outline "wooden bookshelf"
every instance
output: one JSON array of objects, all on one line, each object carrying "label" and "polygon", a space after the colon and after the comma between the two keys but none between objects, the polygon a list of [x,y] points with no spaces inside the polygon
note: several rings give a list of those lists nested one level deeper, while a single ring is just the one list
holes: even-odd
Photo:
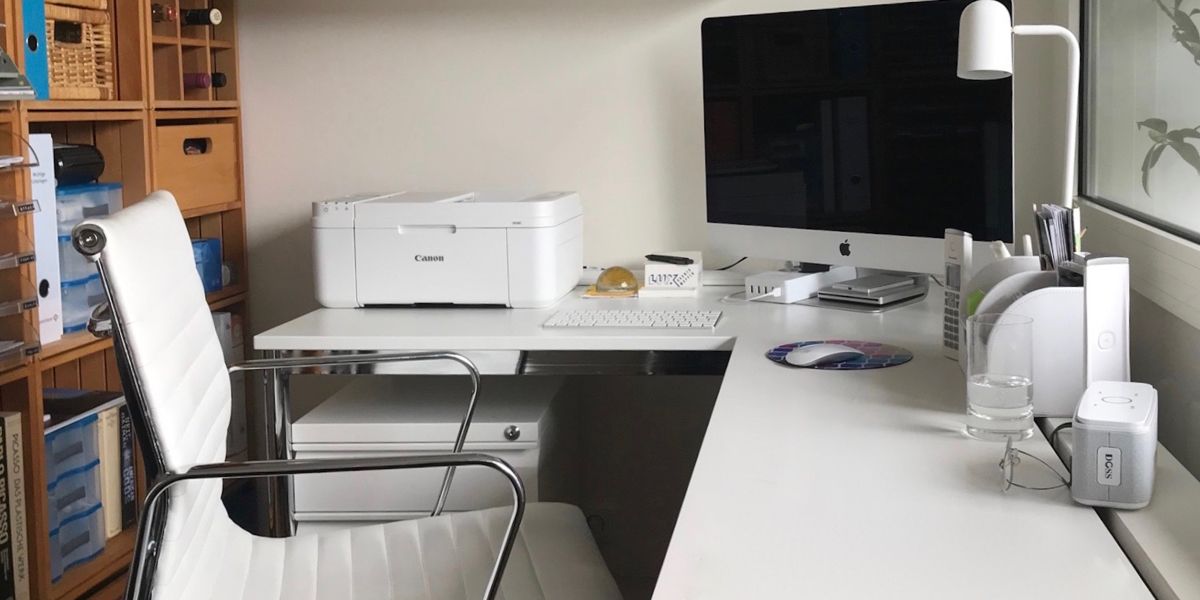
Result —
[{"label": "wooden bookshelf", "polygon": [[[160,0],[176,10],[218,8],[224,13],[223,23],[214,27],[181,26],[178,22],[154,22],[150,0],[109,0],[108,11],[115,41],[115,98],[110,100],[46,100],[0,103],[0,154],[25,154],[23,139],[31,133],[50,133],[57,142],[91,144],[101,150],[106,162],[99,181],[121,183],[124,205],[135,203],[153,190],[165,187],[185,199],[195,191],[179,186],[179,174],[171,171],[179,161],[164,160],[166,148],[160,148],[172,126],[218,124],[234,129],[232,165],[221,172],[230,197],[185,207],[183,214],[192,238],[213,237],[221,239],[223,259],[233,276],[230,284],[206,297],[213,311],[229,311],[241,317],[244,332],[251,331],[245,316],[249,285],[237,70],[236,6],[233,0]],[[0,339],[22,340],[22,351],[0,355],[0,410],[22,411],[25,439],[26,505],[33,599],[120,598],[133,549],[135,530],[131,527],[107,541],[105,548],[96,558],[66,571],[58,582],[50,582],[42,390],[51,386],[117,390],[121,389],[113,343],[80,331],[43,345],[39,343],[37,310],[0,318]],[[0,0],[0,44],[24,71],[22,0]],[[34,251],[33,227],[31,214],[6,215],[0,204],[0,253]],[[35,263],[0,271],[0,300],[37,296],[37,275]],[[28,198],[31,193],[28,168],[0,169],[0,197]],[[209,74],[209,87],[185,85],[184,75],[192,73]],[[211,86],[213,72],[225,74],[223,87]],[[139,494],[146,490],[143,468],[138,469]]]}]

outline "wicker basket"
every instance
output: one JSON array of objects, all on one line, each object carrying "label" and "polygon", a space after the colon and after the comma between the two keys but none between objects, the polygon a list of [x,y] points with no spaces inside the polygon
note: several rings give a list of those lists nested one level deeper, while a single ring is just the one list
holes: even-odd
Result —
[{"label": "wicker basket", "polygon": [[106,10],[108,7],[108,0],[56,0],[55,4],[99,10]]},{"label": "wicker basket", "polygon": [[45,7],[46,23],[46,44],[49,67],[50,97],[54,99],[87,99],[106,100],[115,99],[114,36],[108,12],[63,6],[47,3]]}]

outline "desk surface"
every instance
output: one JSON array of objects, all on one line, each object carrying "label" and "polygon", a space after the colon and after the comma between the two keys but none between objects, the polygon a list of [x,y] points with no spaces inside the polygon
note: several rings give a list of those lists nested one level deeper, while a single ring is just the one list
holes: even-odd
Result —
[{"label": "desk surface", "polygon": [[[941,294],[936,292],[925,302],[879,315],[775,304],[725,305],[716,300],[731,288],[709,288],[698,299],[584,300],[572,295],[553,308],[538,310],[464,309],[320,309],[254,337],[257,350],[733,350],[655,592],[657,599],[840,597],[932,598],[936,597],[1011,598],[1057,597],[1150,598],[1149,591],[1093,510],[1073,504],[1067,492],[999,491],[1001,445],[967,439],[961,434],[964,386],[959,366],[940,354]],[[830,338],[874,340],[906,347],[916,355],[911,364],[877,371],[842,372],[793,369],[768,362],[763,353],[784,342]],[[714,331],[546,330],[539,326],[556,309],[623,308],[718,308],[725,313]],[[1057,459],[1043,437],[1036,437],[1020,447],[1056,464]],[[1031,461],[1021,468],[1038,473]]]}]

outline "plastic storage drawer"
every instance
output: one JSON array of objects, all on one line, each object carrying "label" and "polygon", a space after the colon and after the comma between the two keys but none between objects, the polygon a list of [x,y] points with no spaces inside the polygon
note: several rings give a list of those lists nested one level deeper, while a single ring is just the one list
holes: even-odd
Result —
[{"label": "plastic storage drawer", "polygon": [[89,261],[81,254],[74,249],[70,235],[60,234],[58,238],[59,256],[61,281],[69,281],[85,279],[97,273],[96,265]]},{"label": "plastic storage drawer", "polygon": [[84,563],[94,558],[104,550],[106,538],[101,505],[97,504],[89,508],[64,519],[57,528],[50,530],[49,547],[51,577],[52,581],[58,581],[66,571],[77,565]]},{"label": "plastic storage drawer", "polygon": [[119,183],[91,183],[69,186],[60,186],[56,191],[57,218],[59,235],[70,235],[75,225],[86,218],[108,215],[122,208],[122,189]]},{"label": "plastic storage drawer", "polygon": [[103,288],[97,273],[84,279],[69,281],[63,281],[61,285],[61,295],[64,333],[70,333],[85,330],[93,308],[104,302]]},{"label": "plastic storage drawer", "polygon": [[98,419],[96,415],[89,415],[74,422],[64,425],[45,434],[46,477],[48,482],[54,482],[73,472],[80,472],[88,465],[98,461]]},{"label": "plastic storage drawer", "polygon": [[62,522],[101,502],[99,461],[95,460],[85,466],[65,472],[61,477],[48,483],[48,522],[51,529],[57,528]]}]

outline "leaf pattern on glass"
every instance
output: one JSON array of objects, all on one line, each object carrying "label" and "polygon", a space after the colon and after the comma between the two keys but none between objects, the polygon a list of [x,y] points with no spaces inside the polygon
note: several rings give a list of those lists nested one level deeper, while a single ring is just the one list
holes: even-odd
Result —
[{"label": "leaf pattern on glass", "polygon": [[1191,54],[1195,63],[1200,65],[1200,30],[1193,19],[1194,14],[1200,13],[1200,9],[1194,9],[1185,13],[1181,8],[1182,0],[1174,0],[1173,7],[1169,7],[1163,0],[1153,0],[1172,22],[1172,34],[1174,39]]},{"label": "leaf pattern on glass", "polygon": [[1200,151],[1187,140],[1194,139],[1200,139],[1200,127],[1188,129],[1181,129],[1169,130],[1168,124],[1165,120],[1157,118],[1151,118],[1137,123],[1138,129],[1145,129],[1153,144],[1145,156],[1142,166],[1142,186],[1147,195],[1151,195],[1148,186],[1150,170],[1157,164],[1165,149],[1170,148],[1186,162],[1200,175]]}]

